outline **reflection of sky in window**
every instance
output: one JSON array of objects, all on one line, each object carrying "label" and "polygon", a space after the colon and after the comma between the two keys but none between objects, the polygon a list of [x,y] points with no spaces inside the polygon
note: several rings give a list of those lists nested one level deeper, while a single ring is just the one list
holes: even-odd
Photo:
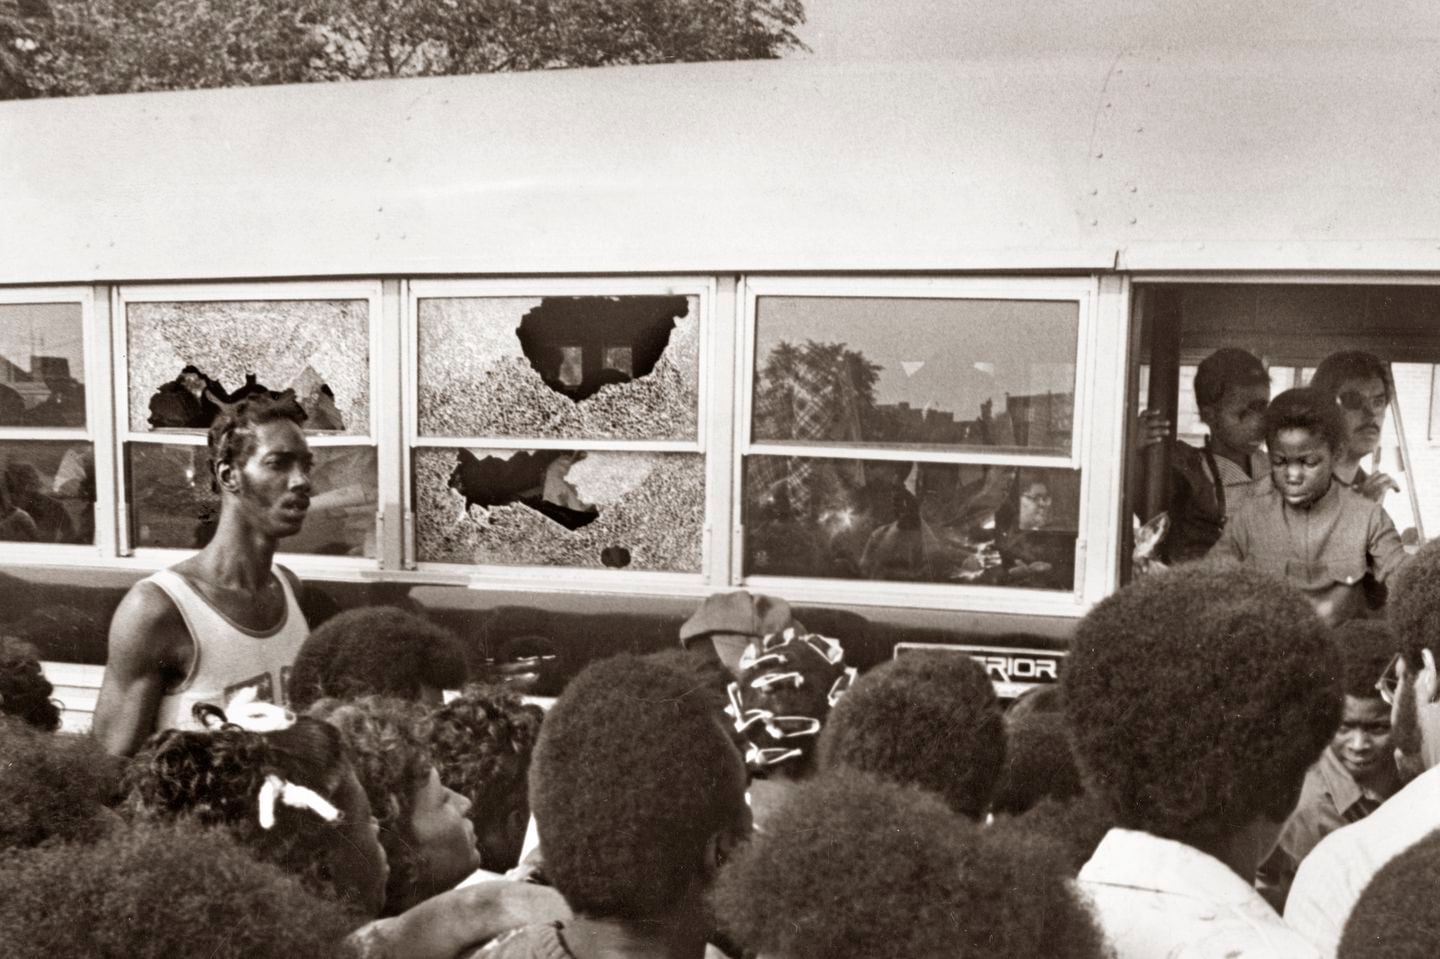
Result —
[{"label": "reflection of sky in window", "polygon": [[27,378],[32,370],[31,356],[61,357],[68,362],[70,376],[84,382],[84,352],[81,307],[77,304],[0,304],[0,367],[0,382],[8,380],[17,371]]},{"label": "reflection of sky in window", "polygon": [[985,399],[995,399],[998,413],[1006,396],[1073,392],[1079,306],[1073,302],[765,296],[758,301],[756,365],[761,369],[771,350],[783,340],[798,345],[808,340],[843,343],[883,368],[876,387],[877,403],[887,405],[905,402],[916,408],[930,407],[973,419]]}]

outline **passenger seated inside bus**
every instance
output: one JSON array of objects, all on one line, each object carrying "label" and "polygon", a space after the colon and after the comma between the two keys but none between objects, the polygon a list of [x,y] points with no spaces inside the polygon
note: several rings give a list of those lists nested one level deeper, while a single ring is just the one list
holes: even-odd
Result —
[{"label": "passenger seated inside bus", "polygon": [[1367,613],[1364,583],[1367,573],[1383,584],[1409,559],[1394,525],[1382,507],[1335,479],[1332,465],[1343,448],[1346,432],[1339,407],[1325,392],[1304,388],[1282,392],[1265,413],[1265,433],[1271,468],[1270,485],[1258,484],[1229,521],[1210,555],[1240,561],[1287,580],[1305,594],[1323,621],[1332,626]]},{"label": "passenger seated inside bus", "polygon": [[1170,441],[1170,470],[1168,479],[1169,533],[1160,544],[1158,555],[1164,562],[1174,563],[1203,557],[1219,538],[1227,518],[1234,514],[1254,480],[1264,477],[1269,466],[1261,449],[1264,437],[1262,420],[1270,395],[1270,377],[1259,359],[1242,349],[1226,348],[1217,350],[1200,363],[1193,384],[1201,421],[1210,429],[1203,446],[1198,449],[1182,441],[1168,439],[1170,425],[1158,411],[1147,410],[1142,415],[1145,431],[1142,445]]}]

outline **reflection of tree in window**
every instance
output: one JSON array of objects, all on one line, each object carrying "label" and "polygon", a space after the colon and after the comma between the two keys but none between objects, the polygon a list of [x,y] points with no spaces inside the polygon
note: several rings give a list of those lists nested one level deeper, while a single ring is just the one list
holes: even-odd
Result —
[{"label": "reflection of tree in window", "polygon": [[676,319],[688,314],[687,299],[682,296],[629,296],[621,297],[548,297],[522,317],[517,334],[527,359],[549,387],[577,402],[589,398],[607,384],[624,382],[650,374],[669,343]]},{"label": "reflection of tree in window", "polygon": [[583,457],[583,453],[556,450],[520,451],[506,458],[495,456],[478,457],[462,448],[449,481],[450,487],[464,496],[466,512],[471,506],[492,507],[516,504],[528,507],[570,530],[576,530],[594,521],[599,515],[598,508],[581,500],[574,486],[567,481],[566,475],[573,464]]}]

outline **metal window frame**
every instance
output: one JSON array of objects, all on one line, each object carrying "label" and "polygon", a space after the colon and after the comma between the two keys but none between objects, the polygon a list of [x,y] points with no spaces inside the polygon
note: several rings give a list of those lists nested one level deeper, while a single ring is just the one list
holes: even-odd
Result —
[{"label": "metal window frame", "polygon": [[[710,509],[714,501],[712,460],[729,452],[711,442],[720,425],[715,422],[716,392],[726,392],[712,366],[720,333],[730,329],[717,305],[721,298],[722,277],[712,274],[606,276],[466,277],[410,280],[405,286],[403,316],[403,448],[404,568],[425,580],[459,583],[474,588],[569,592],[577,589],[594,592],[702,596],[715,580],[716,563],[728,568],[728,559],[715,553]],[[435,437],[418,434],[419,343],[419,301],[423,299],[626,295],[633,296],[678,295],[697,297],[700,328],[698,364],[698,402],[696,435],[693,440],[598,440],[483,436]],[[577,449],[620,452],[659,452],[696,454],[703,458],[707,487],[700,567],[696,572],[604,570],[576,567],[448,563],[421,561],[416,557],[413,466],[415,450],[425,448],[507,449]]]}]

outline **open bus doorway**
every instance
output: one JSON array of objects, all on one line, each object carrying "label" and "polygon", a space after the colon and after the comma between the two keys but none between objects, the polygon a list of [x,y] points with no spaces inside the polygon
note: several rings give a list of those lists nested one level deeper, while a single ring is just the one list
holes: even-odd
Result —
[{"label": "open bus doorway", "polygon": [[[1137,323],[1130,364],[1130,423],[1139,424],[1142,409],[1158,410],[1171,425],[1169,438],[1200,450],[1210,429],[1202,421],[1193,383],[1200,363],[1219,348],[1244,349],[1259,359],[1268,373],[1272,398],[1287,389],[1307,385],[1325,357],[1344,351],[1360,351],[1378,356],[1390,373],[1389,402],[1384,409],[1379,445],[1360,465],[1369,473],[1385,472],[1400,488],[1383,495],[1382,505],[1411,549],[1440,530],[1440,486],[1433,481],[1440,472],[1440,287],[1379,284],[1166,283],[1138,285],[1135,303]],[[1136,429],[1128,452],[1126,515],[1142,523],[1172,509],[1167,478],[1175,445],[1159,443],[1143,449]],[[1126,582],[1135,573],[1134,536],[1126,535],[1122,564]]]}]

